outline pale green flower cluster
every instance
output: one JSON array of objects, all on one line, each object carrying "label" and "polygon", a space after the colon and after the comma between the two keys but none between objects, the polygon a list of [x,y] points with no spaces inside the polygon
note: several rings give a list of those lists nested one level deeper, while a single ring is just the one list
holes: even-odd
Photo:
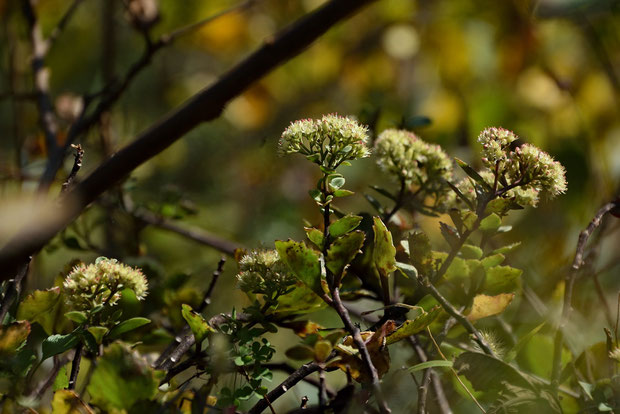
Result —
[{"label": "pale green flower cluster", "polygon": [[254,250],[242,257],[239,263],[240,272],[237,276],[239,288],[243,291],[249,293],[269,294],[278,291],[282,292],[295,282],[295,278],[286,264],[280,260],[277,250]]},{"label": "pale green flower cluster", "polygon": [[300,153],[312,161],[329,169],[335,169],[344,161],[367,157],[370,153],[366,145],[368,138],[367,127],[361,125],[351,118],[334,115],[325,115],[320,119],[316,120],[310,119],[299,120],[292,123],[283,133],[279,141],[278,148],[280,154],[287,154]]},{"label": "pale green flower cluster", "polygon": [[441,183],[445,180],[450,180],[452,176],[452,164],[448,156],[439,145],[432,145],[418,138],[414,133],[405,130],[389,129],[382,132],[377,139],[374,146],[374,151],[379,167],[385,172],[394,176],[399,180],[404,180],[407,185],[428,186],[432,188],[434,183]]},{"label": "pale green flower cluster", "polygon": [[115,305],[120,298],[121,290],[128,289],[133,291],[138,299],[142,300],[146,297],[148,289],[148,282],[140,269],[130,267],[119,262],[115,259],[110,259],[103,257],[99,257],[94,264],[87,265],[83,264],[74,267],[63,282],[63,292],[67,302],[73,309],[87,311],[104,304]]},{"label": "pale green flower cluster", "polygon": [[524,144],[511,153],[510,162],[508,166],[508,173],[516,180],[519,176],[523,182],[527,184],[523,187],[536,189],[541,191],[550,198],[567,192],[567,184],[565,176],[565,170],[563,166],[552,158],[549,154],[530,144]]},{"label": "pale green flower cluster", "polygon": [[[478,173],[490,187],[495,189],[503,198],[512,198],[518,205],[536,207],[541,197],[551,198],[566,192],[567,186],[564,167],[547,153],[530,144],[524,144],[512,150],[509,148],[511,143],[518,139],[514,133],[501,128],[487,128],[480,135],[478,140],[483,146],[483,164],[487,167]],[[475,189],[472,179],[467,178],[457,183],[457,188],[468,198],[473,202],[475,198]]]},{"label": "pale green flower cluster", "polygon": [[[526,206],[537,207],[539,200],[539,192],[536,188],[530,187],[516,187],[504,193],[501,197],[512,199],[518,204],[522,206]],[[457,182],[456,187],[474,204],[476,197],[474,184],[472,178],[467,177]],[[491,170],[486,169],[478,172],[480,175],[488,185],[492,187],[494,183],[495,177]],[[459,200],[453,192],[447,204],[458,202]]]},{"label": "pale green flower cluster", "polygon": [[510,144],[519,138],[511,131],[502,128],[490,127],[481,132],[478,138],[478,142],[482,145],[482,160],[485,165],[494,169],[497,162],[507,161],[508,157]]}]

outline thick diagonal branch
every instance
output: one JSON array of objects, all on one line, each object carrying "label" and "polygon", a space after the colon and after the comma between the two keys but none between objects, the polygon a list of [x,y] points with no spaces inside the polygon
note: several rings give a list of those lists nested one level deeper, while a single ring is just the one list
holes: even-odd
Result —
[{"label": "thick diagonal branch", "polygon": [[77,217],[93,201],[105,191],[124,178],[139,166],[161,152],[200,124],[218,118],[227,103],[245,91],[248,87],[274,69],[297,55],[334,25],[374,0],[334,0],[287,27],[272,39],[267,40],[260,48],[210,86],[197,94],[171,113],[139,135],[134,141],[107,160],[82,182],[66,195],[54,210],[54,218],[44,223],[34,219],[17,234],[0,252],[0,280],[6,280],[20,263],[24,263],[29,254],[36,252]]}]

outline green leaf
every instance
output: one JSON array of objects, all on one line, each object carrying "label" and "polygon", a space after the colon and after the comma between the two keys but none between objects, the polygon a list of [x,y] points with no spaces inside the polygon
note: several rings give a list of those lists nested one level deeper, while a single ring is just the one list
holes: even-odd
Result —
[{"label": "green leaf", "polygon": [[284,354],[289,358],[294,360],[305,361],[309,360],[314,359],[314,349],[308,346],[304,345],[298,345],[288,349]]},{"label": "green leaf", "polygon": [[386,344],[389,345],[399,341],[405,338],[420,332],[432,323],[440,314],[442,312],[441,307],[435,306],[428,312],[423,313],[414,319],[405,321],[399,328],[386,338]]},{"label": "green leaf", "polygon": [[71,333],[64,335],[52,335],[46,338],[42,343],[42,361],[50,357],[64,352],[76,346],[79,341],[79,334],[75,331]]},{"label": "green leaf", "polygon": [[316,246],[320,249],[324,248],[323,247],[323,243],[324,239],[323,233],[319,230],[315,228],[309,227],[304,227],[304,229],[309,240]]},{"label": "green leaf", "polygon": [[490,201],[487,205],[485,210],[485,214],[495,213],[501,216],[505,215],[508,211],[513,203],[513,201],[509,199],[501,198],[497,198]]},{"label": "green leaf", "polygon": [[486,269],[500,265],[505,259],[505,255],[497,253],[499,254],[495,254],[488,256],[481,260],[482,266]]},{"label": "green leaf", "polygon": [[364,196],[369,203],[375,208],[378,213],[382,215],[385,214],[385,210],[381,204],[377,199],[372,196],[368,194],[364,194]]},{"label": "green leaf", "polygon": [[90,332],[94,338],[97,344],[100,345],[102,342],[103,338],[108,331],[109,331],[108,328],[101,326],[93,326],[87,328],[88,332]]},{"label": "green leaf", "polygon": [[58,312],[62,304],[59,286],[46,290],[36,290],[25,298],[19,305],[17,313],[17,319],[22,320],[26,320],[39,323],[48,335],[52,333]]},{"label": "green leaf", "polygon": [[326,267],[334,274],[336,287],[339,285],[345,269],[359,252],[364,242],[365,236],[362,231],[356,230],[356,231],[346,234],[333,242],[327,252]]},{"label": "green leaf", "polygon": [[511,244],[510,244],[497,249],[492,252],[494,254],[498,253],[502,254],[506,254],[513,250],[521,244],[521,242],[516,242]]},{"label": "green leaf", "polygon": [[540,330],[544,326],[546,322],[543,322],[537,326],[521,338],[518,341],[507,353],[504,358],[505,362],[511,362],[517,356],[520,351]]},{"label": "green leaf", "polygon": [[384,278],[388,277],[390,273],[396,270],[395,260],[396,250],[393,244],[392,235],[380,218],[375,216],[373,219],[374,223],[373,228],[374,234],[374,238],[373,261],[379,275]]},{"label": "green leaf", "polygon": [[333,192],[334,197],[340,197],[338,198],[350,196],[354,194],[356,194],[352,191],[351,191],[343,189],[339,189],[334,191]]},{"label": "green leaf", "polygon": [[329,233],[332,238],[337,238],[355,229],[362,221],[362,216],[348,215],[336,221],[329,226]]},{"label": "green leaf", "polygon": [[481,220],[479,228],[483,231],[488,232],[493,232],[497,230],[501,225],[501,219],[497,214],[493,213]]},{"label": "green leaf", "polygon": [[64,364],[60,369],[54,381],[53,386],[53,390],[56,391],[60,389],[63,389],[68,387],[69,383],[69,376],[67,370],[68,364]]},{"label": "green leaf", "polygon": [[465,203],[469,208],[473,210],[475,207],[471,200],[464,195],[455,185],[448,181],[445,181],[448,185],[456,194],[461,200],[465,202]]},{"label": "green leaf", "polygon": [[320,190],[316,189],[313,189],[309,191],[309,193],[310,197],[317,202],[321,202],[322,200],[322,193]]},{"label": "green leaf", "polygon": [[397,201],[397,197],[392,194],[387,190],[377,186],[371,185],[370,184],[370,188],[374,189],[376,191],[386,197],[394,201]]},{"label": "green leaf", "polygon": [[140,317],[136,317],[125,320],[112,328],[107,336],[107,338],[111,340],[115,339],[119,337],[123,334],[130,331],[138,328],[151,322],[151,320],[146,318]]},{"label": "green leaf", "polygon": [[98,360],[87,389],[91,398],[91,402],[107,412],[121,410],[130,410],[135,403],[142,400],[150,400],[157,394],[159,383],[164,376],[164,371],[156,371],[151,368],[149,363],[136,352],[131,350],[128,346],[118,343],[114,343],[106,348],[103,354]]},{"label": "green leaf", "polygon": [[7,358],[15,355],[26,341],[31,329],[29,321],[17,321],[8,325],[0,326],[0,357]]},{"label": "green leaf", "polygon": [[466,244],[462,246],[461,251],[461,255],[466,259],[479,259],[482,257],[483,253],[482,249],[480,247]]},{"label": "green leaf", "polygon": [[192,310],[191,306],[186,304],[182,304],[182,317],[185,319],[194,335],[197,346],[199,347],[202,342],[207,336],[210,332],[214,332],[214,329],[209,326],[209,325],[202,315]]},{"label": "green leaf", "polygon": [[442,360],[430,360],[432,361],[428,361],[421,363],[420,363],[408,368],[409,372],[415,372],[426,369],[430,368],[439,367],[450,367],[454,366],[452,361]]},{"label": "green leaf", "polygon": [[410,260],[412,265],[414,265],[417,270],[424,275],[429,276],[433,266],[433,261],[430,240],[426,234],[422,232],[414,232],[409,236],[408,241]]},{"label": "green leaf", "polygon": [[310,249],[303,243],[299,243],[289,239],[288,241],[276,241],[275,245],[280,257],[289,267],[298,279],[308,286],[311,290],[319,295],[324,294],[321,282],[321,269],[318,253]]},{"label": "green leaf", "polygon": [[414,266],[404,263],[400,262],[396,262],[395,264],[398,270],[400,270],[402,275],[406,277],[407,278],[411,278],[415,280],[416,280],[418,276],[418,272],[416,268]]},{"label": "green leaf", "polygon": [[491,191],[492,189],[488,183],[482,178],[478,172],[477,172],[465,162],[455,157],[457,163],[464,171],[471,178],[484,189],[487,191]]},{"label": "green leaf", "polygon": [[443,222],[440,222],[440,227],[441,233],[444,238],[448,243],[451,248],[456,248],[460,244],[460,240],[457,229]]},{"label": "green leaf", "polygon": [[87,316],[85,312],[77,311],[71,311],[66,313],[65,312],[65,317],[78,324],[81,324],[87,321]]},{"label": "green leaf", "polygon": [[345,178],[341,176],[337,176],[329,180],[329,186],[332,191],[340,189],[345,183]]},{"label": "green leaf", "polygon": [[520,278],[523,270],[510,267],[511,266],[494,266],[486,270],[486,279],[483,287],[483,291],[488,294],[493,295],[504,293],[514,292],[519,289],[521,283]]},{"label": "green leaf", "polygon": [[80,332],[80,338],[81,342],[85,345],[88,351],[94,354],[98,354],[99,352],[99,347],[97,341],[94,336],[91,332],[87,330],[84,330]]},{"label": "green leaf", "polygon": [[523,388],[534,390],[535,388],[530,379],[508,364],[498,359],[485,354],[467,351],[460,354],[456,359],[453,366],[457,371],[459,375],[464,375],[471,383],[475,390],[486,392],[499,392],[505,390],[505,384],[509,384]]}]

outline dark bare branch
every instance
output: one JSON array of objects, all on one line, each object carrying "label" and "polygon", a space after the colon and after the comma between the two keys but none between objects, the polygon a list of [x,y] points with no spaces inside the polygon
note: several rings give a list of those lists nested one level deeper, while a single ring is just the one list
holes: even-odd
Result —
[{"label": "dark bare branch", "polygon": [[611,211],[620,208],[620,197],[614,201],[606,204],[598,210],[594,217],[586,228],[580,233],[577,244],[576,251],[572,265],[565,278],[565,288],[561,318],[557,328],[554,344],[554,352],[552,373],[551,380],[552,387],[557,389],[559,385],[561,366],[561,355],[564,342],[564,329],[572,310],[572,295],[575,280],[583,263],[583,258],[586,246],[589,239],[593,232],[598,228],[602,221],[603,217]]},{"label": "dark bare branch", "polygon": [[233,256],[236,249],[244,247],[240,245],[207,232],[201,229],[184,227],[144,209],[140,209],[131,213],[133,216],[147,224],[166,230],[170,231],[197,242],[204,245],[208,246],[228,255]]},{"label": "dark bare branch", "polygon": [[31,254],[37,251],[77,217],[92,202],[100,195],[124,178],[140,165],[161,152],[200,124],[218,118],[225,105],[243,92],[252,84],[285,62],[297,55],[333,26],[374,0],[333,0],[287,27],[272,39],[267,40],[260,48],[210,86],[199,93],[141,134],[134,141],[107,160],[88,177],[67,194],[54,210],[55,218],[43,224],[34,219],[0,250],[1,281],[10,277],[11,272]]}]

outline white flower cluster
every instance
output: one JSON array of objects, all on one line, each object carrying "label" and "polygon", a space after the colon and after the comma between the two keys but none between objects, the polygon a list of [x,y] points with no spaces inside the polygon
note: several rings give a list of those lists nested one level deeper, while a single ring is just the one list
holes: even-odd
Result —
[{"label": "white flower cluster", "polygon": [[283,133],[279,141],[278,147],[280,154],[287,154],[300,153],[325,168],[334,169],[339,166],[342,162],[367,157],[370,153],[366,145],[368,138],[367,127],[361,125],[351,118],[334,115],[325,115],[320,119],[316,120],[310,119],[299,120],[292,123]]},{"label": "white flower cluster", "polygon": [[120,298],[120,292],[124,289],[129,289],[133,291],[138,299],[142,300],[146,297],[148,289],[148,282],[140,269],[135,269],[119,262],[115,259],[110,259],[103,257],[99,257],[94,264],[87,265],[83,264],[75,266],[66,278],[63,284],[63,291],[68,305],[77,310],[90,310],[97,306],[105,304],[113,305],[117,303]]}]

